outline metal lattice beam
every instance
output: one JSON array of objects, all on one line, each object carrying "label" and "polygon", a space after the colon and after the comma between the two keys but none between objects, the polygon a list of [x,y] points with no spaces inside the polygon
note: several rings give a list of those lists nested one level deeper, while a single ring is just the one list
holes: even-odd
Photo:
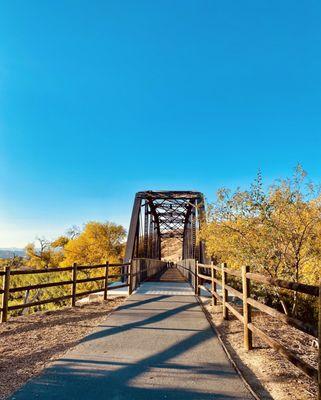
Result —
[{"label": "metal lattice beam", "polygon": [[185,191],[148,191],[136,193],[129,231],[126,249],[126,260],[138,257],[161,258],[161,246],[162,240],[169,238],[176,238],[182,241],[182,250],[183,258],[194,258],[197,254],[199,259],[202,263],[205,259],[204,248],[204,244],[196,242],[196,233],[205,217],[204,197],[201,192]]}]

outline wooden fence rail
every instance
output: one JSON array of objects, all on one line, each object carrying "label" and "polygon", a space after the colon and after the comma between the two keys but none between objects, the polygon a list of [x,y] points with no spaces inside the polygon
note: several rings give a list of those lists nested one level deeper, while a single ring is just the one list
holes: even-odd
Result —
[{"label": "wooden fence rail", "polygon": [[[321,287],[286,281],[272,278],[256,273],[251,273],[248,266],[243,267],[241,271],[230,269],[224,262],[221,266],[202,264],[196,263],[195,271],[197,286],[195,289],[195,293],[199,294],[201,289],[208,291],[211,295],[213,305],[220,301],[222,305],[223,318],[228,320],[228,313],[231,312],[238,319],[242,322],[244,331],[244,347],[247,351],[253,349],[253,341],[252,334],[259,336],[262,340],[281,354],[309,376],[318,382],[318,398],[321,400],[321,364],[320,360],[321,354]],[[251,297],[251,283],[252,281],[309,295],[314,297],[318,297],[319,317],[319,325],[317,329],[311,324],[302,321],[294,317],[289,316]],[[264,313],[269,315],[278,320],[318,338],[319,347],[318,368],[313,367],[266,333],[252,322],[252,318],[253,308],[257,309]],[[242,315],[228,299],[229,293],[242,300]],[[228,275],[241,279],[241,283],[242,291],[236,289],[228,284]],[[221,286],[221,296],[217,291],[217,285]],[[210,287],[206,286],[204,282],[210,282]],[[217,272],[220,272],[220,279],[217,278]],[[177,268],[184,268],[180,264]]]},{"label": "wooden fence rail", "polygon": [[[1,306],[0,310],[1,314],[0,322],[6,322],[8,318],[8,313],[13,310],[17,310],[68,300],[73,308],[76,304],[77,298],[100,292],[103,293],[104,300],[107,300],[108,290],[129,287],[129,295],[137,287],[142,280],[142,274],[148,271],[149,275],[157,274],[162,267],[163,269],[165,263],[155,260],[144,260],[137,259],[126,263],[109,263],[93,265],[78,265],[74,262],[73,266],[52,268],[39,270],[37,269],[13,270],[9,267],[5,267],[4,271],[0,271],[0,276],[2,279],[2,289],[0,289],[1,302]],[[70,286],[70,294],[57,297],[29,302],[21,304],[10,305],[10,294],[40,289],[46,289],[54,287],[63,287]],[[57,281],[13,287],[12,284],[12,277],[20,275],[32,276],[36,274],[44,274],[49,275],[58,272],[70,272],[70,278],[65,280]],[[103,282],[102,287],[83,291],[77,291],[77,285],[90,282]],[[79,278],[79,272],[87,272],[93,270],[100,269],[104,270],[101,275],[93,277]],[[109,280],[113,278],[127,278],[126,282],[120,282],[116,285],[110,286]],[[122,272],[126,268],[128,272],[114,273],[110,273],[110,268],[120,267]]]}]

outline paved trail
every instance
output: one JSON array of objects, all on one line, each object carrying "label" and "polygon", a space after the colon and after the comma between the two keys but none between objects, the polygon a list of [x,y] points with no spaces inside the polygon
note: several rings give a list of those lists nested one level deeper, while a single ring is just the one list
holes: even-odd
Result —
[{"label": "paved trail", "polygon": [[59,360],[53,363],[38,377],[30,381],[19,391],[14,394],[11,399],[22,400],[63,400],[101,399],[120,400],[165,400],[253,399],[230,364],[217,338],[210,327],[188,284],[179,282],[172,283],[162,282],[147,282],[116,311],[111,315],[90,335],[85,338],[81,343]]}]

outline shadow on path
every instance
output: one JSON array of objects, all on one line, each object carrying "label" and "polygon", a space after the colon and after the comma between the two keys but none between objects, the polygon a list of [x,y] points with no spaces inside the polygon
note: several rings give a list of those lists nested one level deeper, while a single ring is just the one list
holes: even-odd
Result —
[{"label": "shadow on path", "polygon": [[27,383],[12,399],[21,400],[41,399],[45,400],[72,399],[149,400],[204,400],[215,399],[220,400],[253,399],[226,358],[225,354],[199,306],[192,295],[180,301],[176,296],[149,296],[143,299],[137,295],[122,306],[106,320],[106,324],[99,326],[97,330],[83,339],[80,345],[45,370],[43,374]]}]

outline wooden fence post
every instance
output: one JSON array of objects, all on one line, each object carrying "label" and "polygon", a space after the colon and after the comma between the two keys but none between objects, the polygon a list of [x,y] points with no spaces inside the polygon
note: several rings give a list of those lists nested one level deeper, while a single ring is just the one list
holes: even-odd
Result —
[{"label": "wooden fence post", "polygon": [[139,284],[141,284],[143,275],[143,271],[145,268],[145,261],[146,260],[142,259],[140,261],[140,266],[139,270],[140,268],[139,279]]},{"label": "wooden fence post", "polygon": [[227,274],[225,271],[225,269],[227,265],[226,263],[222,263],[222,278],[221,276],[222,282],[222,303],[223,315],[223,319],[228,319],[228,310],[226,306],[226,304],[228,301],[228,292],[225,288],[225,286],[227,279]]},{"label": "wooden fence post", "polygon": [[133,265],[131,259],[128,267],[128,279],[129,283],[128,290],[128,294],[131,295],[133,290]]},{"label": "wooden fence post", "polygon": [[139,286],[140,282],[139,277],[140,279],[140,263],[138,259],[134,259],[133,262],[134,262],[135,278],[135,291]]},{"label": "wooden fence post", "polygon": [[77,263],[73,263],[72,274],[72,287],[71,296],[72,294],[71,302],[71,306],[74,307],[75,307],[76,302],[76,298],[77,280]]},{"label": "wooden fence post", "polygon": [[321,283],[320,281],[319,292],[319,330],[318,334],[319,348],[318,368],[318,400],[321,400]]},{"label": "wooden fence post", "polygon": [[104,288],[104,301],[107,301],[108,288],[109,272],[109,263],[110,262],[106,261],[105,269],[105,273]]},{"label": "wooden fence post", "polygon": [[196,261],[195,268],[195,295],[199,295],[199,280],[198,276],[199,272],[198,261]]},{"label": "wooden fence post", "polygon": [[1,322],[7,322],[8,312],[9,290],[10,288],[10,274],[11,268],[10,266],[6,266],[4,271],[5,273],[3,277],[3,283],[2,287],[3,291],[2,298],[2,303],[1,308],[2,306],[1,318]]},{"label": "wooden fence post", "polygon": [[197,295],[200,296],[201,289],[200,288],[200,284],[202,284],[202,281],[200,277],[199,278],[200,270],[199,262],[197,262],[197,273],[198,277],[197,284]]},{"label": "wooden fence post", "polygon": [[250,272],[250,267],[248,266],[242,266],[242,281],[243,303],[243,313],[244,323],[243,321],[244,329],[244,347],[247,352],[253,348],[253,344],[252,333],[248,328],[248,324],[251,323],[251,305],[249,305],[247,300],[250,296],[250,280],[246,277],[246,273]]},{"label": "wooden fence post", "polygon": [[137,268],[137,261],[135,260],[131,260],[132,267],[131,270],[132,275],[133,273],[132,280],[133,286],[133,290],[136,290],[138,285]]},{"label": "wooden fence post", "polygon": [[211,262],[211,267],[212,265],[211,271],[211,275],[212,283],[211,281],[212,298],[212,306],[218,305],[217,304],[217,299],[215,295],[212,293],[217,293],[217,289],[216,282],[213,280],[216,279],[216,270],[214,268],[214,264],[212,260]]}]

